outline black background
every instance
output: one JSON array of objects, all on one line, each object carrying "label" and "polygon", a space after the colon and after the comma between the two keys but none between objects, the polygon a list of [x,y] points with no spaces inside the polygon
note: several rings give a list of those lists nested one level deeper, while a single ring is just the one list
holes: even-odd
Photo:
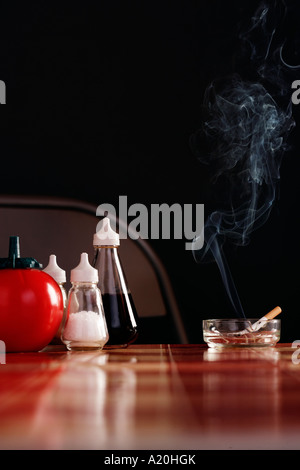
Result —
[{"label": "black background", "polygon": [[[208,169],[199,162],[190,147],[190,137],[202,124],[201,108],[205,89],[212,80],[237,71],[246,79],[252,79],[255,74],[249,61],[239,61],[239,30],[250,20],[261,1],[190,1],[103,1],[80,2],[7,2],[1,5],[0,26],[0,77],[7,85],[7,107],[1,109],[0,149],[1,169],[1,194],[34,194],[64,196],[88,201],[98,205],[105,202],[118,206],[119,195],[128,195],[128,205],[138,202],[150,207],[151,203],[203,203],[208,213],[215,205]],[[242,247],[225,246],[226,254],[247,316],[259,316],[279,304],[283,310],[282,342],[300,339],[299,276],[299,209],[299,139],[297,124],[289,140],[291,148],[284,156],[281,168],[280,190],[269,219],[263,227],[252,234],[250,246]],[[191,342],[202,342],[201,322],[203,318],[234,316],[223,286],[216,264],[201,265],[195,262],[191,252],[185,250],[185,240],[149,240],[164,262],[171,278]],[[294,0],[287,3],[287,15],[280,31],[290,62],[296,64],[300,55],[297,28],[300,9]],[[289,94],[292,81],[300,78],[300,70],[294,69],[286,86]],[[294,120],[298,123],[298,107],[293,105]],[[271,6],[281,2],[270,2]]]}]

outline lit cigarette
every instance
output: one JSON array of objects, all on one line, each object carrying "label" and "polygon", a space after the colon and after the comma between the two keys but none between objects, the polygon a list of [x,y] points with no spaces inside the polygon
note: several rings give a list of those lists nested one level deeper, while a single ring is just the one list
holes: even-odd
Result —
[{"label": "lit cigarette", "polygon": [[[252,324],[248,320],[249,326],[249,327],[243,330],[231,333],[226,333],[227,338],[229,336],[243,335],[258,331],[260,329],[264,327],[268,321],[269,320],[273,319],[282,312],[282,309],[278,306],[277,306],[265,315],[259,319],[259,320]],[[222,336],[224,335],[215,328],[214,326],[212,329],[213,332]],[[247,320],[244,321],[247,322]]]},{"label": "lit cigarette", "polygon": [[268,321],[269,320],[273,319],[282,312],[281,307],[277,306],[256,322],[253,324],[248,328],[242,331],[238,332],[238,334],[245,334],[249,332],[257,331],[265,326]]}]

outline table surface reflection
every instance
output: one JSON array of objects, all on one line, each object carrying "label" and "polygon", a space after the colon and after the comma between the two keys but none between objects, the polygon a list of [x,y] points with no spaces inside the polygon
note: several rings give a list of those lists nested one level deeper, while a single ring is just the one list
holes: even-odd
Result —
[{"label": "table surface reflection", "polygon": [[300,353],[289,344],[278,344],[276,348],[210,350],[204,345],[135,345],[123,349],[115,349],[92,352],[68,352],[55,347],[38,353],[6,353],[6,364],[0,364],[0,449],[248,449],[300,449]]}]

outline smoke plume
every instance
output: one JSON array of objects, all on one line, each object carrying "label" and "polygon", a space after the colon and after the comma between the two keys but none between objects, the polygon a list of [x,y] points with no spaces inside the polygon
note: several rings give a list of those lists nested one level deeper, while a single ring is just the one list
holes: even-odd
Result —
[{"label": "smoke plume", "polygon": [[[257,81],[244,81],[238,73],[226,79],[218,80],[210,84],[205,93],[204,108],[206,115],[202,128],[191,137],[191,145],[201,162],[209,166],[213,174],[212,182],[217,190],[222,191],[223,199],[222,207],[212,212],[207,218],[203,232],[195,240],[195,248],[199,237],[204,238],[205,244],[202,250],[194,249],[194,256],[197,262],[208,261],[212,258],[217,262],[226,290],[235,312],[239,316],[245,316],[222,248],[225,240],[241,246],[248,244],[252,232],[260,227],[267,221],[275,199],[280,178],[280,168],[283,155],[287,148],[287,138],[294,124],[290,99],[285,107],[276,100],[275,93],[270,94],[265,85],[272,82],[272,91],[274,91],[274,59],[280,57],[278,50],[272,52],[272,45],[276,45],[275,36],[275,26],[270,25],[269,15],[271,14],[274,22],[274,11],[261,6],[252,19],[251,27],[244,36],[245,43],[250,46],[251,58],[255,57],[257,61]],[[260,48],[259,55],[250,39],[252,34],[262,30],[266,39],[264,50]],[[283,80],[281,72],[283,63],[277,69],[278,96],[282,96],[282,86]],[[203,156],[200,150],[203,137],[211,150]],[[265,33],[268,25],[268,34]],[[268,62],[270,67],[268,72]]]}]

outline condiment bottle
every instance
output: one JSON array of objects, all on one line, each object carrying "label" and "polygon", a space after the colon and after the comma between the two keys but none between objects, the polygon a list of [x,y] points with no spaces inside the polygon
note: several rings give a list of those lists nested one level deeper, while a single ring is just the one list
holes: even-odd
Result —
[{"label": "condiment bottle", "polygon": [[106,345],[107,348],[119,347],[125,347],[136,339],[138,334],[137,325],[137,313],[132,298],[118,254],[118,248],[120,244],[119,235],[111,227],[109,217],[104,217],[98,225],[99,229],[94,236],[93,243],[95,251],[95,255],[93,265],[98,271],[99,275],[99,286],[101,291],[104,309],[109,335],[109,340]]},{"label": "condiment bottle", "polygon": [[60,288],[62,294],[64,310],[63,317],[62,321],[55,335],[50,344],[62,344],[61,337],[62,327],[65,321],[66,314],[67,294],[64,285],[66,281],[66,273],[63,269],[58,266],[57,261],[56,255],[51,254],[49,258],[49,262],[47,266],[42,270],[47,273],[56,281]]},{"label": "condiment bottle", "polygon": [[8,258],[0,258],[0,340],[5,343],[6,352],[22,352],[39,351],[49,344],[58,329],[63,317],[63,304],[62,293],[56,281],[48,274],[42,271],[42,265],[32,257],[20,258],[20,244],[18,236],[11,236],[9,240],[9,253]]},{"label": "condiment bottle", "polygon": [[62,342],[66,345],[68,350],[87,350],[102,349],[108,339],[108,333],[100,291],[97,285],[98,281],[98,272],[89,263],[88,257],[87,253],[82,253],[79,265],[71,271],[71,275],[70,279],[72,286],[68,294],[66,322],[62,332]]}]

